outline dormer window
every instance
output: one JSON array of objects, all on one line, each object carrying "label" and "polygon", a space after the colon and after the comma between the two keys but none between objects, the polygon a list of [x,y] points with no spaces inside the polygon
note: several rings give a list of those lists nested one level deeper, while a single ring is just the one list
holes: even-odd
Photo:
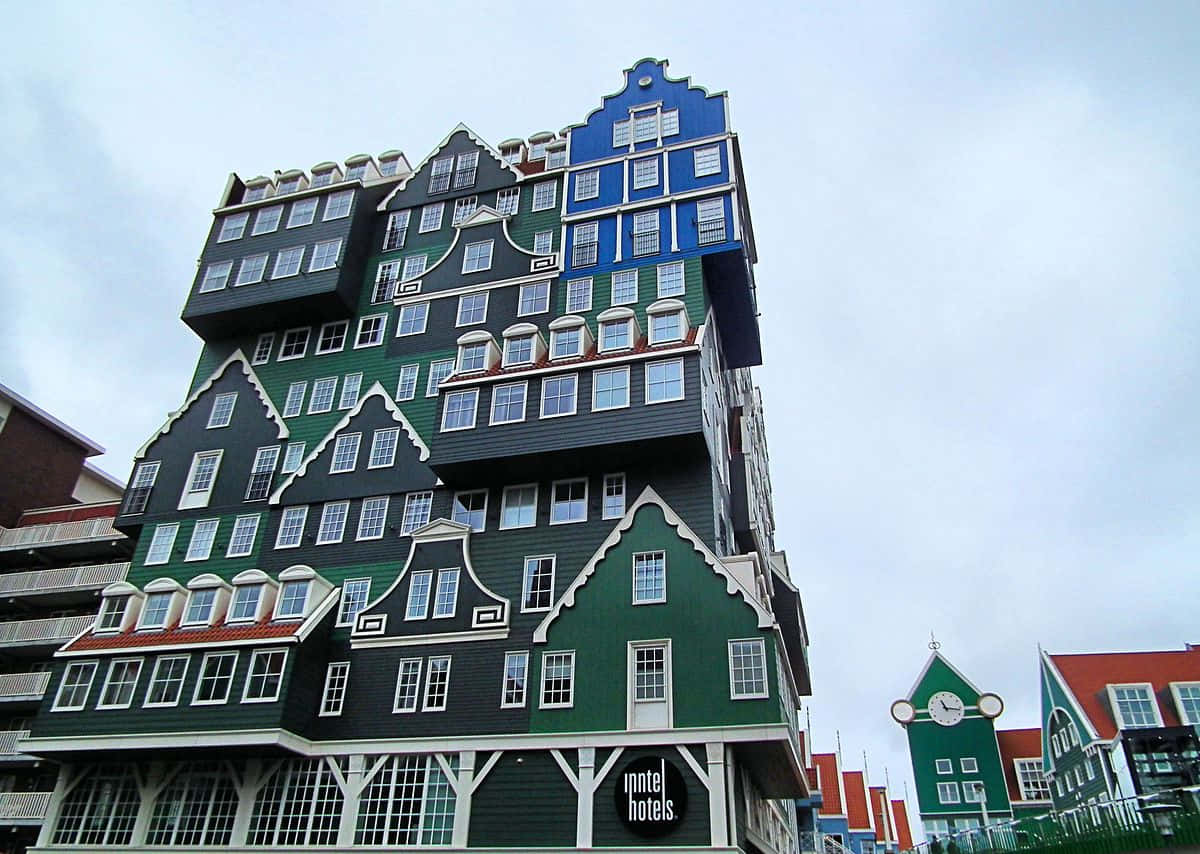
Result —
[{"label": "dormer window", "polygon": [[163,628],[171,605],[171,601],[174,594],[169,592],[152,593],[147,597],[138,627],[140,629]]},{"label": "dormer window", "polygon": [[599,330],[599,352],[612,352],[632,348],[636,342],[638,329],[632,310],[625,308],[611,308],[601,313],[598,317],[600,323]]},{"label": "dormer window", "polygon": [[576,316],[566,316],[555,320],[550,325],[550,359],[558,359],[580,357],[592,346],[592,338],[589,330],[583,318]]},{"label": "dormer window", "polygon": [[566,165],[567,157],[565,145],[557,148],[547,150],[546,165],[546,170],[560,168]]},{"label": "dormer window", "polygon": [[398,174],[400,165],[400,157],[385,159],[380,159],[379,163],[380,175],[388,177]]},{"label": "dormer window", "polygon": [[1107,685],[1115,717],[1121,728],[1145,728],[1163,726],[1154,697],[1153,685],[1145,684]]},{"label": "dormer window", "polygon": [[1187,683],[1183,682],[1171,683],[1171,690],[1175,698],[1180,719],[1183,724],[1195,726],[1200,724],[1200,682]]},{"label": "dormer window", "polygon": [[249,620],[256,619],[264,588],[264,584],[247,584],[236,587],[231,608],[228,617],[228,621]]},{"label": "dormer window", "polygon": [[121,630],[131,597],[131,595],[120,595],[116,596],[108,596],[103,599],[100,611],[96,623],[96,631],[117,631]]},{"label": "dormer window", "polygon": [[331,170],[320,172],[314,172],[311,184],[310,186],[315,188],[328,185],[333,183],[334,172]]},{"label": "dormer window", "polygon": [[184,624],[210,624],[216,599],[216,588],[209,589],[197,590],[192,591],[184,620]]},{"label": "dormer window", "polygon": [[533,364],[545,355],[545,344],[538,331],[537,327],[528,323],[517,323],[504,330],[504,348],[502,365],[506,367]]},{"label": "dormer window", "polygon": [[252,186],[248,186],[243,197],[243,202],[252,202],[261,200],[267,197],[269,187],[269,183],[260,183]]},{"label": "dormer window", "polygon": [[295,176],[280,180],[277,190],[277,195],[287,194],[299,191],[301,180],[300,176]]},{"label": "dormer window", "polygon": [[269,612],[274,603],[274,596],[278,585],[260,570],[252,569],[241,572],[232,579],[233,590],[229,607],[226,617],[226,623],[258,621],[265,614]]},{"label": "dormer window", "polygon": [[463,372],[483,371],[486,366],[488,346],[486,342],[465,345],[460,348],[458,371]]},{"label": "dormer window", "polygon": [[540,141],[531,143],[529,155],[529,161],[541,160],[545,160],[547,155],[547,141]]},{"label": "dormer window", "polygon": [[649,344],[654,345],[682,341],[686,335],[688,330],[686,311],[684,306],[680,301],[671,299],[657,301],[648,308]]},{"label": "dormer window", "polygon": [[352,164],[347,164],[346,180],[363,180],[367,176],[369,161],[363,161]]},{"label": "dormer window", "polygon": [[276,612],[276,619],[298,618],[304,615],[311,581],[305,579],[285,582],[282,587]]},{"label": "dormer window", "polygon": [[522,145],[519,143],[514,145],[504,146],[501,149],[501,156],[503,161],[507,164],[517,164],[521,162],[522,158]]}]

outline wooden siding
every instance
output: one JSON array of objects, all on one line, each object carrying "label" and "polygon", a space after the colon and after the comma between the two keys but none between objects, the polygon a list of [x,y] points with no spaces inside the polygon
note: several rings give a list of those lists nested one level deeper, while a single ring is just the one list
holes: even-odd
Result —
[{"label": "wooden siding", "polygon": [[[577,795],[550,753],[545,751],[505,752],[474,794],[468,842],[469,847],[491,847],[536,848],[551,847],[574,848],[576,840]],[[482,755],[477,761],[477,770],[485,759]],[[520,821],[513,820],[519,813]]]},{"label": "wooden siding", "polygon": [[[388,212],[440,201],[448,202],[444,223],[448,222],[455,198],[486,193],[516,183],[516,175],[509,169],[501,165],[496,158],[481,145],[473,140],[467,131],[460,129],[452,133],[443,145],[425,161],[423,166],[407,180],[404,187],[388,202]],[[472,186],[429,195],[428,191],[433,161],[441,157],[454,156],[472,151],[479,151],[476,179]]]},{"label": "wooden siding", "polygon": [[[628,749],[623,752],[594,795],[593,808],[593,844],[597,847],[647,847],[693,845],[708,846],[711,838],[708,803],[708,791],[672,745],[646,749]],[[615,790],[619,781],[621,767],[641,757],[663,757],[680,771],[685,781],[688,795],[687,808],[680,825],[673,832],[658,838],[646,838],[633,833],[624,826],[615,808]]]}]

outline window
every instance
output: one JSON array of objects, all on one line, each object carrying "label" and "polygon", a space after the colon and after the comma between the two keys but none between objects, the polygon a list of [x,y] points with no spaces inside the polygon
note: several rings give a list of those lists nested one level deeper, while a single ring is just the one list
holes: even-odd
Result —
[{"label": "window", "polygon": [[673,360],[647,363],[646,368],[646,405],[684,399],[683,384],[683,366],[681,358]]},{"label": "window", "polygon": [[82,710],[86,705],[91,686],[97,667],[97,662],[73,662],[68,665],[56,696],[53,707],[54,711],[69,711]]},{"label": "window", "polygon": [[264,584],[243,584],[235,587],[228,619],[232,621],[243,621],[256,619],[264,588]]},{"label": "window", "polygon": [[142,659],[115,659],[110,664],[100,698],[96,709],[125,708],[130,707],[142,664]]},{"label": "window", "polygon": [[444,202],[438,202],[425,205],[422,209],[421,218],[419,225],[419,233],[425,233],[438,230],[441,228],[444,207]]},{"label": "window", "polygon": [[526,485],[505,487],[502,496],[502,504],[500,524],[500,529],[531,527],[536,524],[536,510],[537,488],[535,483]]},{"label": "window", "polygon": [[307,382],[302,381],[290,383],[283,411],[283,417],[293,417],[300,414],[302,410],[304,398],[307,390]]},{"label": "window", "polygon": [[551,330],[551,358],[556,359],[582,356],[583,326]]},{"label": "window", "polygon": [[196,561],[205,560],[209,558],[219,525],[219,519],[206,519],[197,521],[194,526],[186,555],[184,561]]},{"label": "window", "polygon": [[303,357],[307,350],[310,332],[310,328],[298,328],[285,331],[279,352],[278,361],[284,361]]},{"label": "window", "polygon": [[396,397],[396,401],[405,401],[412,400],[415,396],[418,379],[419,369],[419,364],[408,364],[401,367],[397,386]]},{"label": "window", "polygon": [[342,390],[338,404],[338,410],[344,410],[349,409],[356,405],[358,401],[363,375],[360,371],[346,375],[343,379]]},{"label": "window", "polygon": [[374,431],[368,468],[385,468],[394,465],[399,433],[399,428],[385,428]]},{"label": "window", "polygon": [[434,600],[433,619],[454,617],[456,610],[459,575],[459,569],[443,569],[438,571],[437,591]]},{"label": "window", "polygon": [[457,189],[473,186],[475,182],[479,152],[472,151],[458,155],[455,167],[453,186]]},{"label": "window", "polygon": [[525,419],[527,383],[522,382],[495,386],[493,391],[490,424],[493,425],[520,422]]},{"label": "window", "polygon": [[447,393],[441,428],[442,432],[471,429],[475,426],[478,392],[477,388],[464,391],[458,391]]},{"label": "window", "polygon": [[317,355],[343,351],[348,329],[348,321],[338,321],[325,324],[320,328],[317,345],[315,351]]},{"label": "window", "polygon": [[547,151],[545,168],[548,170],[560,168],[566,165],[567,160],[565,146],[553,149],[548,149]]},{"label": "window", "polygon": [[167,563],[169,559],[179,527],[177,523],[157,525],[145,558],[144,565],[155,565]]},{"label": "window", "polygon": [[200,293],[210,292],[220,290],[226,287],[232,268],[232,260],[208,265],[199,288]]},{"label": "window", "polygon": [[492,261],[493,240],[488,240],[466,244],[462,270],[463,274],[490,270]]},{"label": "window", "polygon": [[501,215],[512,215],[517,213],[519,205],[520,188],[508,188],[500,190],[497,194],[496,207],[497,212]]},{"label": "window", "polygon": [[349,501],[339,501],[337,502],[328,502],[324,504],[316,541],[317,545],[338,543],[342,541],[349,508]]},{"label": "window", "polygon": [[657,210],[641,212],[633,214],[633,253],[634,257],[657,254],[659,250],[659,214]]},{"label": "window", "polygon": [[668,646],[662,643],[654,644],[639,644],[632,647],[633,657],[633,698],[634,702],[662,701],[668,698]]},{"label": "window", "polygon": [[603,481],[603,496],[602,519],[608,519],[621,518],[625,513],[625,474],[606,474]]},{"label": "window", "polygon": [[638,302],[638,270],[630,270],[616,271],[612,274],[610,300],[612,305],[632,304]]},{"label": "window", "polygon": [[270,446],[257,449],[246,491],[245,500],[250,501],[265,499],[269,492],[272,481],[274,470],[279,454],[279,447]]},{"label": "window", "polygon": [[383,536],[389,502],[389,496],[366,498],[362,503],[356,540],[366,540],[379,539]]},{"label": "window", "polygon": [[240,239],[243,235],[249,216],[249,212],[243,212],[225,217],[222,221],[220,231],[217,239],[217,243]]},{"label": "window", "polygon": [[564,376],[544,378],[542,382],[542,391],[540,417],[545,418],[573,415],[576,411],[577,375],[572,374]]},{"label": "window", "polygon": [[285,452],[284,461],[281,467],[281,474],[289,474],[295,472],[303,459],[306,446],[306,442],[292,442],[287,445]]},{"label": "window", "polygon": [[138,629],[161,628],[165,625],[174,594],[169,592],[151,593],[146,598],[138,625]]},{"label": "window", "polygon": [[262,281],[265,271],[268,255],[264,253],[243,258],[239,266],[239,272],[234,284],[238,286],[254,283]]},{"label": "window", "polygon": [[670,110],[665,110],[661,112],[661,135],[665,137],[679,134],[679,117],[677,108]]},{"label": "window", "polygon": [[953,773],[953,763],[951,759],[946,758],[944,759],[935,759],[935,765],[936,773],[940,775],[951,774]]},{"label": "window", "polygon": [[409,281],[423,274],[426,268],[427,260],[427,254],[412,255],[404,259],[403,270],[401,276],[402,281]]},{"label": "window", "polygon": [[147,707],[163,707],[176,706],[179,701],[184,680],[188,667],[190,655],[159,657],[155,663],[143,705]]},{"label": "window", "polygon": [[237,652],[231,653],[206,653],[202,661],[200,675],[196,685],[192,701],[192,705],[222,704],[227,701],[238,656]]},{"label": "window", "polygon": [[402,660],[399,665],[396,690],[393,711],[399,713],[416,712],[419,692],[421,670],[423,661],[419,658]]},{"label": "window", "polygon": [[323,221],[328,221],[343,218],[349,216],[351,210],[354,194],[353,189],[331,194],[327,198]]},{"label": "window", "polygon": [[634,161],[633,166],[633,190],[657,186],[659,182],[659,157],[652,157]]},{"label": "window", "polygon": [[328,665],[320,709],[319,716],[339,716],[342,711],[348,685],[350,662],[332,662]]},{"label": "window", "polygon": [[633,138],[635,143],[653,140],[656,140],[658,136],[658,116],[656,112],[633,116],[634,127],[633,130]]},{"label": "window", "polygon": [[226,558],[244,558],[254,550],[254,537],[258,536],[258,513],[252,516],[240,516],[233,521],[233,534],[229,534],[229,546],[226,550]]},{"label": "window", "polygon": [[483,293],[462,295],[459,299],[456,326],[465,326],[486,322],[488,302],[488,293]]},{"label": "window", "polygon": [[701,201],[697,203],[697,215],[698,243],[702,246],[723,242],[726,238],[724,215],[724,203],[721,198]]},{"label": "window", "polygon": [[944,804],[955,804],[960,803],[959,789],[957,783],[953,782],[939,782],[937,786],[939,803]]},{"label": "window", "polygon": [[258,235],[277,231],[280,222],[283,208],[282,204],[260,209],[256,215],[254,225],[252,231],[252,235]]},{"label": "window", "polygon": [[285,508],[282,514],[276,542],[275,548],[292,548],[300,545],[308,510],[307,506]]},{"label": "window", "polygon": [[425,332],[429,305],[428,303],[418,303],[416,304],[408,304],[401,307],[397,329],[397,337],[421,334]]},{"label": "window", "polygon": [[432,491],[409,492],[405,497],[405,505],[401,527],[400,535],[407,535],[429,523],[431,514],[433,495]]},{"label": "window", "polygon": [[604,352],[631,348],[633,344],[633,325],[631,317],[622,319],[602,321],[600,325],[600,340],[599,351]]},{"label": "window", "polygon": [[475,532],[485,531],[488,490],[474,490],[476,491],[461,492],[454,494],[452,516],[453,521],[470,526],[471,530]]},{"label": "window", "polygon": [[575,186],[574,199],[576,202],[598,198],[599,172],[598,168],[577,173],[575,177]]},{"label": "window", "polygon": [[659,265],[657,269],[657,294],[659,298],[682,296],[685,292],[684,273],[684,262],[673,262],[666,264]]},{"label": "window", "polygon": [[661,551],[638,553],[633,555],[633,605],[643,604],[662,603],[666,601],[665,584],[665,553]]},{"label": "window", "polygon": [[587,515],[587,500],[588,484],[586,479],[575,479],[564,481],[557,481],[552,486],[552,494],[550,524],[565,524],[586,521]]},{"label": "window", "polygon": [[522,147],[519,145],[512,147],[507,147],[501,150],[501,156],[505,164],[517,164],[521,162],[522,158]]},{"label": "window", "polygon": [[131,596],[126,595],[122,596],[108,596],[103,599],[99,615],[96,622],[96,631],[116,631],[122,628],[124,618]]},{"label": "window", "polygon": [[533,363],[534,345],[534,335],[506,337],[504,346],[503,365],[506,367],[514,365],[529,364]]},{"label": "window", "polygon": [[153,461],[139,464],[136,469],[131,485],[127,494],[125,513],[130,514],[135,514],[144,512],[157,477],[161,462]]},{"label": "window", "polygon": [[315,196],[294,202],[290,212],[287,228],[291,228],[308,225],[313,221],[318,204],[318,200]]},{"label": "window", "polygon": [[430,657],[427,668],[424,700],[421,711],[441,711],[446,709],[448,696],[448,689],[451,661],[449,656]]},{"label": "window", "polygon": [[471,196],[462,198],[456,200],[452,217],[452,225],[457,226],[469,219],[476,212],[478,205],[478,196]]},{"label": "window", "polygon": [[371,582],[369,578],[347,580],[343,585],[342,596],[336,625],[342,626],[353,625],[357,616],[365,607],[368,602]]},{"label": "window", "polygon": [[554,578],[556,559],[554,555],[526,557],[523,580],[522,607],[523,612],[548,610],[552,606]]},{"label": "window", "polygon": [[426,397],[432,397],[437,395],[441,383],[453,372],[455,360],[450,359],[431,361],[429,375],[427,383]]},{"label": "window", "polygon": [[335,377],[318,379],[314,381],[313,390],[308,409],[308,414],[331,412],[338,379]]},{"label": "window", "polygon": [[405,243],[411,214],[408,210],[392,212],[389,216],[382,249],[386,251],[402,248]]},{"label": "window", "polygon": [[1124,728],[1137,728],[1160,726],[1157,712],[1149,685],[1109,685],[1109,689],[1114,707],[1118,714],[1118,719]]},{"label": "window", "polygon": [[383,342],[387,315],[382,314],[364,317],[360,319],[354,348],[357,349],[379,345]]},{"label": "window", "polygon": [[518,316],[522,316],[547,312],[549,308],[549,281],[522,285],[519,292],[518,311]]},{"label": "window", "polygon": [[682,340],[686,324],[683,310],[653,313],[649,318],[649,343],[653,345]]},{"label": "window", "polygon": [[540,708],[565,708],[573,706],[574,651],[568,652],[543,652],[541,697]]},{"label": "window", "polygon": [[269,188],[269,183],[264,182],[260,184],[246,188],[242,201],[245,202],[251,202],[264,199],[267,195]]},{"label": "window", "polygon": [[301,180],[300,176],[286,178],[280,179],[277,187],[276,194],[280,195],[293,193],[299,190]]},{"label": "window", "polygon": [[185,509],[189,507],[206,506],[211,492],[223,453],[222,450],[197,452],[194,456],[180,508]]},{"label": "window", "polygon": [[361,433],[351,433],[337,436],[331,461],[330,474],[343,473],[353,471],[357,464],[357,459],[361,437]]},{"label": "window", "polygon": [[210,624],[217,593],[215,588],[193,590],[190,595],[188,607],[183,621],[185,625]]},{"label": "window", "polygon": [[611,409],[628,407],[629,403],[629,387],[630,377],[628,365],[623,367],[593,371],[593,392],[592,411],[601,411]]},{"label": "window", "polygon": [[1171,683],[1171,689],[1175,696],[1181,722],[1187,725],[1200,725],[1200,683]]},{"label": "window", "polygon": [[972,757],[960,757],[961,772],[966,773],[978,773],[978,766],[976,758]]},{"label": "window", "polygon": [[275,333],[263,333],[258,337],[252,359],[252,365],[261,365],[269,362],[274,342]]},{"label": "window", "polygon": [[697,178],[719,173],[721,169],[721,161],[719,147],[714,145],[693,149],[694,174]]},{"label": "window", "polygon": [[729,640],[729,658],[731,699],[743,699],[764,698],[768,696],[766,663],[764,642],[760,639]]},{"label": "window", "polygon": [[292,618],[298,618],[304,615],[310,588],[310,581],[305,579],[287,581],[282,585],[275,615],[277,619]]},{"label": "window", "polygon": [[256,650],[252,656],[243,694],[242,703],[262,702],[273,702],[278,699],[287,655],[286,650]]},{"label": "window", "polygon": [[528,652],[509,652],[505,654],[504,671],[502,683],[501,708],[520,708],[525,706],[529,656]]},{"label": "window", "polygon": [[342,242],[340,238],[335,240],[322,241],[315,244],[310,262],[309,272],[314,272],[336,268]]},{"label": "window", "polygon": [[482,371],[487,367],[488,343],[467,344],[460,346],[459,357],[459,371],[466,372]]},{"label": "window", "polygon": [[405,620],[424,620],[427,615],[433,575],[432,569],[412,572],[405,614]]},{"label": "window", "polygon": [[591,277],[569,280],[566,284],[566,292],[565,309],[567,313],[574,313],[590,311],[592,307],[592,287],[593,281]]},{"label": "window", "polygon": [[619,148],[627,147],[631,143],[632,125],[632,120],[626,120],[614,122],[612,128],[613,148]]},{"label": "window", "polygon": [[556,191],[557,185],[555,181],[546,181],[535,184],[533,188],[533,194],[532,211],[536,212],[553,208],[556,202]]},{"label": "window", "polygon": [[548,230],[543,231],[534,232],[533,250],[536,254],[545,255],[552,252],[553,236],[553,232]]},{"label": "window", "polygon": [[598,259],[598,224],[593,222],[575,225],[573,229],[573,240],[572,263],[574,267],[590,266],[596,264]]}]

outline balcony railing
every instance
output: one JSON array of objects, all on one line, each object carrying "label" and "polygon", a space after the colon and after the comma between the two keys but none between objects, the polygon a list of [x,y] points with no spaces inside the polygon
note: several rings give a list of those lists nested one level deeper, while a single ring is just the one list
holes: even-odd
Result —
[{"label": "balcony railing", "polygon": [[7,700],[41,698],[44,694],[48,685],[50,677],[50,671],[6,674],[0,675],[0,702]]},{"label": "balcony railing", "polygon": [[633,256],[638,257],[657,254],[659,250],[659,235],[658,231],[649,231],[651,232],[633,233]]},{"label": "balcony railing", "polygon": [[723,218],[698,222],[698,241],[699,245],[704,246],[724,242],[726,238],[725,222]]},{"label": "balcony railing", "polygon": [[112,528],[112,517],[99,517],[81,521],[26,526],[8,529],[0,527],[0,549],[26,548],[32,546],[61,543],[94,539],[125,538],[124,534]]},{"label": "balcony railing", "polygon": [[129,562],[120,562],[11,573],[0,575],[0,595],[24,595],[56,592],[74,589],[98,589],[125,579],[130,566]]},{"label": "balcony railing", "polygon": [[18,749],[19,742],[29,736],[29,730],[5,730],[0,732],[0,758],[18,756],[24,755]]},{"label": "balcony railing", "polygon": [[0,623],[0,646],[15,646],[29,644],[59,642],[72,638],[90,626],[95,618],[93,614],[77,616],[27,620]]},{"label": "balcony railing", "polygon": [[52,792],[6,792],[0,794],[0,821],[27,820],[41,820],[45,818]]},{"label": "balcony railing", "polygon": [[580,267],[593,265],[597,263],[598,249],[598,241],[583,243],[578,243],[573,246],[572,259],[572,265],[575,267]]}]

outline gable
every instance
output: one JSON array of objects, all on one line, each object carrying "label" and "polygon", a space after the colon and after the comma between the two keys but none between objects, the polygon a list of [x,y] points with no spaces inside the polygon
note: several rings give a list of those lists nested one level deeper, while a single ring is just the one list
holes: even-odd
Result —
[{"label": "gable", "polygon": [[930,695],[939,691],[950,691],[961,697],[966,705],[976,704],[981,691],[943,656],[936,649],[930,656],[907,695],[907,699],[918,709],[927,707]]},{"label": "gable", "polygon": [[[460,123],[418,166],[412,174],[401,182],[379,205],[379,211],[391,211],[414,207],[430,202],[446,200],[514,185],[521,175],[513,166],[503,163],[498,152]],[[472,152],[478,152],[476,180],[469,186],[432,194],[428,193],[434,161],[446,157]]]},{"label": "gable", "polygon": [[[420,292],[424,294],[471,286],[477,284],[527,277],[537,273],[542,279],[557,275],[553,256],[540,256],[517,245],[511,238],[508,231],[508,217],[501,217],[486,207],[456,228],[454,240],[448,250],[427,269],[420,279]],[[469,245],[491,241],[491,262],[488,269],[464,274],[464,259]]]}]

